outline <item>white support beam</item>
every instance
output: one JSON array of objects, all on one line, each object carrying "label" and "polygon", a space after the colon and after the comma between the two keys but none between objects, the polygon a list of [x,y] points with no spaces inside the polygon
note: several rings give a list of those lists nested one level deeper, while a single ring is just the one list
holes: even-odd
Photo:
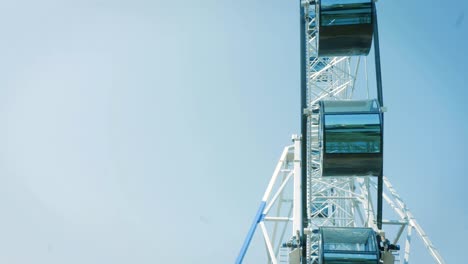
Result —
[{"label": "white support beam", "polygon": [[420,225],[417,222],[415,218],[406,206],[396,191],[386,177],[384,177],[384,182],[389,191],[396,202],[400,207],[401,210],[405,213],[410,225],[414,228],[423,241],[426,247],[433,258],[438,264],[445,264],[445,262],[440,254]]},{"label": "white support beam", "polygon": [[280,158],[279,162],[278,162],[271,178],[268,186],[266,190],[262,199],[262,201],[266,202],[267,201],[276,182],[281,169],[286,159],[286,157],[289,151],[292,146],[287,146],[289,147],[285,147]]},{"label": "white support beam", "polygon": [[287,217],[266,217],[265,216],[264,221],[270,221],[275,222],[273,221],[280,222],[286,222],[293,221],[293,218]]},{"label": "white support beam", "polygon": [[293,136],[294,148],[294,179],[293,196],[294,200],[293,205],[293,216],[292,235],[296,234],[297,232],[302,233],[302,218],[301,220],[302,214],[302,185],[301,162],[301,138],[296,135]]},{"label": "white support beam", "polygon": [[263,214],[267,215],[278,198],[282,192],[283,192],[284,188],[292,176],[294,172],[290,172],[284,180],[276,192],[266,208],[265,209],[263,213]]},{"label": "white support beam", "polygon": [[410,251],[412,235],[412,226],[408,226],[408,228],[406,240],[405,246],[404,259],[404,264],[408,264],[409,262]]},{"label": "white support beam", "polygon": [[271,260],[272,264],[277,264],[277,260],[275,254],[273,250],[272,244],[268,235],[267,229],[266,228],[264,222],[260,222],[260,227],[261,227],[265,242],[269,253],[269,257]]}]

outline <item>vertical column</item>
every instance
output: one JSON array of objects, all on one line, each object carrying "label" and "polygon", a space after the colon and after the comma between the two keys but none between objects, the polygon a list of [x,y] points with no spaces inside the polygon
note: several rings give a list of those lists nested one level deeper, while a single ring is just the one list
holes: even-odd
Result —
[{"label": "vertical column", "polygon": [[[375,2],[373,2],[373,9],[374,31],[374,44],[375,62],[376,72],[377,94],[379,103],[382,110],[384,109],[383,97],[382,78],[381,70],[380,51],[379,38],[377,16]],[[383,194],[383,168],[381,172],[378,176],[377,201],[377,225],[378,229],[382,230],[383,200],[382,196]],[[382,130],[382,144],[381,148],[382,154],[384,149],[383,140],[383,136],[384,132]],[[384,116],[382,112],[382,121],[382,125],[384,122]]]},{"label": "vertical column", "polygon": [[[302,216],[302,226],[306,228],[308,223],[307,214],[307,141],[307,117],[304,113],[304,111],[307,107],[307,73],[306,69],[307,65],[306,50],[306,25],[305,10],[301,0],[299,0],[300,10],[300,51],[301,85],[300,87],[301,99],[300,115],[301,119],[301,172],[302,191],[301,198]],[[307,256],[306,239],[303,229],[299,232],[302,237],[301,241],[302,245],[302,263],[306,263]]]},{"label": "vertical column", "polygon": [[293,226],[292,235],[296,235],[299,230],[300,234],[302,231],[302,179],[301,174],[302,176],[301,169],[301,138],[297,135],[293,135],[292,139],[294,143],[294,178],[293,201],[294,199],[293,207]]}]

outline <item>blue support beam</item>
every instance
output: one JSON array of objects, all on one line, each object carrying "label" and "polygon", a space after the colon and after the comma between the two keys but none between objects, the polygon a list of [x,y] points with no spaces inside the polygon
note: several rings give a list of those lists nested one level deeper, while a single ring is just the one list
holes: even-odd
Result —
[{"label": "blue support beam", "polygon": [[236,260],[235,264],[241,264],[250,244],[257,227],[259,223],[263,220],[265,216],[263,212],[266,206],[266,202],[262,201],[254,219],[247,235],[244,241],[243,245],[239,254]]}]

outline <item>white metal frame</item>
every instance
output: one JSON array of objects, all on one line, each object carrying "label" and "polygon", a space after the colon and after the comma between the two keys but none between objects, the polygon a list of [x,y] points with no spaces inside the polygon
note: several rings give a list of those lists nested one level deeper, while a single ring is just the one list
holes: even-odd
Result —
[{"label": "white metal frame", "polygon": [[[310,225],[304,229],[309,236],[308,241],[308,253],[309,259],[306,263],[317,263],[318,247],[315,247],[318,237],[314,235],[313,230],[323,226],[370,227],[377,230],[375,218],[374,203],[376,198],[371,195],[377,193],[377,183],[375,177],[343,177],[339,178],[311,177],[310,188],[311,192],[310,199],[312,205],[319,198],[328,210],[326,214],[322,211],[316,211],[315,215],[309,212]],[[265,243],[269,263],[289,263],[287,255],[282,252],[283,244],[289,241],[298,241],[297,237],[300,226],[300,200],[294,199],[298,195],[297,190],[300,186],[300,172],[299,161],[300,137],[293,136],[294,144],[284,148],[264,195],[262,200],[266,203],[262,218],[259,222]],[[399,263],[409,263],[411,244],[414,229],[424,244],[435,263],[446,264],[442,257],[413,215],[389,181],[387,177],[384,177],[384,189],[383,196],[384,200],[395,213],[396,218],[383,220],[383,231],[389,226],[400,226],[396,233],[388,233],[384,236],[391,240],[392,244],[398,244],[402,246],[400,252],[394,252]]]},{"label": "white metal frame", "polygon": [[[376,218],[375,206],[377,190],[377,180],[373,177],[322,177],[321,165],[322,151],[322,144],[319,126],[321,121],[317,102],[323,99],[347,100],[355,97],[356,76],[360,70],[364,70],[367,82],[367,60],[365,59],[364,69],[360,68],[361,57],[345,57],[317,58],[314,5],[309,5],[309,1],[303,1],[306,17],[306,46],[307,100],[308,106],[304,114],[308,115],[307,156],[308,164],[301,164],[300,149],[301,137],[293,136],[294,144],[285,148],[276,167],[261,202],[266,203],[261,217],[258,222],[263,234],[269,263],[281,263],[300,264],[289,262],[287,255],[298,245],[299,235],[302,228],[307,237],[307,260],[301,263],[318,263],[319,249],[316,229],[325,226],[356,227],[370,227],[377,231]],[[445,264],[442,257],[386,177],[384,177],[384,186],[383,199],[395,213],[396,219],[383,219],[383,230],[390,226],[399,226],[394,233],[387,232],[384,237],[391,240],[392,244],[402,245],[400,252],[393,252],[399,263],[409,263],[413,229],[422,240],[436,264]],[[308,226],[301,226],[301,166],[307,166],[307,206]],[[364,88],[368,90],[365,94],[369,97],[369,89],[367,83]],[[290,249],[282,246],[286,242]],[[287,233],[288,228],[292,233]]]}]

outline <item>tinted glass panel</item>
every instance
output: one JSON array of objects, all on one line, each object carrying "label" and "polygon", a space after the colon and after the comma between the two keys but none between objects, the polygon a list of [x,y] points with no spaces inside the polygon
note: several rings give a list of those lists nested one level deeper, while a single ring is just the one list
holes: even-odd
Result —
[{"label": "tinted glass panel", "polygon": [[334,115],[325,115],[325,153],[381,153],[381,128],[379,114],[336,114]]},{"label": "tinted glass panel", "polygon": [[[378,262],[377,257],[373,256],[372,259],[359,258],[358,256],[352,256],[352,258],[349,257],[345,255],[340,254],[337,256],[328,256],[331,254],[327,254],[327,256],[325,256],[325,261],[324,259],[323,264],[354,264],[352,263],[359,264],[378,264]],[[365,256],[363,257],[367,257],[369,256]]]},{"label": "tinted glass panel", "polygon": [[327,264],[334,264],[355,263],[366,264],[370,263],[374,264],[378,264],[378,247],[374,231],[369,228],[321,228],[323,260],[322,263]]},{"label": "tinted glass panel", "polygon": [[320,22],[320,26],[352,25],[357,24],[371,24],[372,8],[371,0],[322,0],[320,10],[321,10]]},{"label": "tinted glass panel", "polygon": [[351,100],[349,101],[323,101],[325,110],[325,113],[335,113],[364,112],[379,112],[379,106],[376,100]]},{"label": "tinted glass panel", "polygon": [[377,250],[376,245],[375,238],[371,229],[353,228],[325,228],[322,233],[324,242],[323,249],[325,251],[343,251],[366,252],[374,252]]}]

